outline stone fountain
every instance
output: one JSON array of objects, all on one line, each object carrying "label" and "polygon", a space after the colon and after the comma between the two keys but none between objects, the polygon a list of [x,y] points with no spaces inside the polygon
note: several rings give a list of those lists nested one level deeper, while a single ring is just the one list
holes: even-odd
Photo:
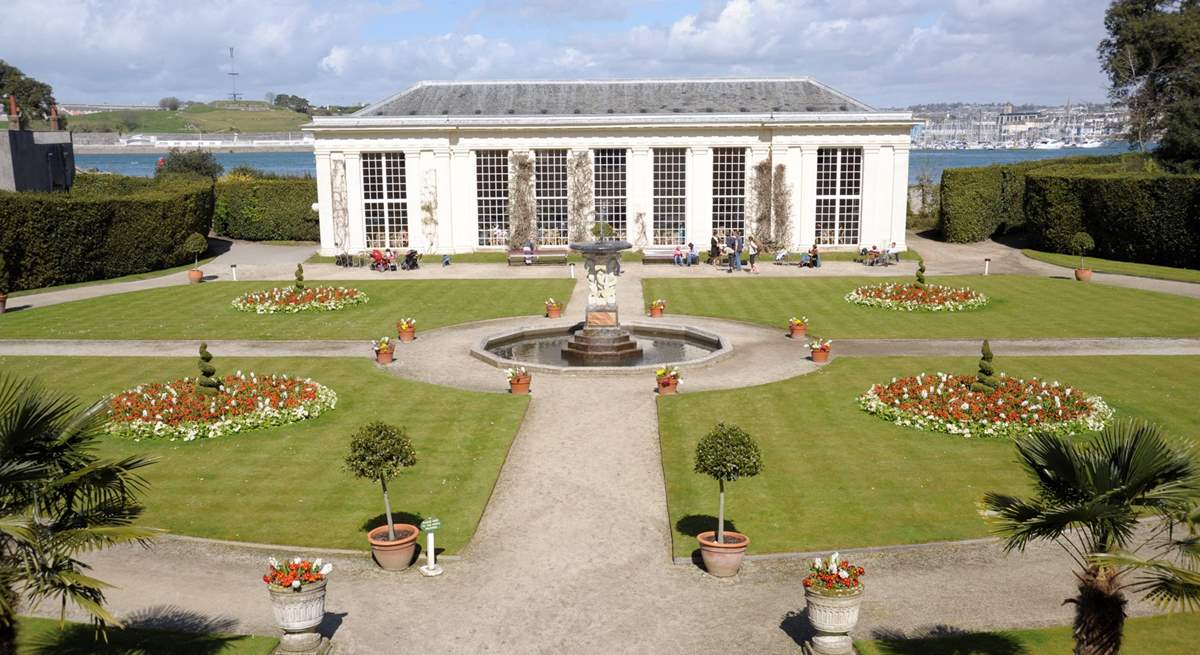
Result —
[{"label": "stone fountain", "polygon": [[584,255],[589,291],[584,327],[576,332],[563,348],[562,355],[567,361],[583,364],[616,364],[642,358],[643,350],[632,337],[630,331],[620,326],[616,296],[616,284],[620,269],[620,252],[633,246],[626,240],[602,240],[594,242],[569,244],[571,249]]}]

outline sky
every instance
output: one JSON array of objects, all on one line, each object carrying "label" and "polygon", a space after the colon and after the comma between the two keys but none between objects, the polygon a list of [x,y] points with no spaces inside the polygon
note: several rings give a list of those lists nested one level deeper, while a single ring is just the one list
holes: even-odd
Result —
[{"label": "sky", "polygon": [[52,0],[5,0],[0,25],[0,58],[53,86],[59,103],[155,103],[164,95],[204,101],[229,97],[229,46],[236,47],[237,89],[246,99],[262,99],[268,92],[298,94],[317,104],[355,104],[379,100],[422,80],[577,79],[768,76],[809,76],[879,108],[948,101],[1054,104],[1106,100],[1106,81],[1098,65],[1096,46],[1103,37],[1106,0],[524,0]]}]

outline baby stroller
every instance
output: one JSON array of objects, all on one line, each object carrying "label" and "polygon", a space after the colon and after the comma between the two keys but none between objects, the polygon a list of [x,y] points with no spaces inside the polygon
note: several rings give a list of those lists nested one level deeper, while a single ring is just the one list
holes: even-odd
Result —
[{"label": "baby stroller", "polygon": [[419,268],[420,254],[415,250],[408,250],[401,265],[401,270],[415,270]]}]

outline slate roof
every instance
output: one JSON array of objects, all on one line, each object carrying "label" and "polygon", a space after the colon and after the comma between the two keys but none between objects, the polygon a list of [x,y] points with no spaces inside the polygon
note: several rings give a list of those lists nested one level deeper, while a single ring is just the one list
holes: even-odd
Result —
[{"label": "slate roof", "polygon": [[773,113],[875,113],[874,109],[852,98],[808,78],[781,79],[698,79],[664,80],[550,81],[442,82],[421,82],[398,94],[360,110],[355,116],[431,117],[438,116],[557,116],[638,115]]}]

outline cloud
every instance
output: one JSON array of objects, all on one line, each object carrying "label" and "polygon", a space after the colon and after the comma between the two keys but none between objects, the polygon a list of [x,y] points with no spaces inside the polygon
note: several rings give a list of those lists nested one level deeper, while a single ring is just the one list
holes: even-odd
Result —
[{"label": "cloud", "polygon": [[[1103,35],[1103,3],[1092,0],[796,0],[708,0],[680,8],[677,2],[579,2],[575,0],[489,0],[470,6],[402,0],[398,2],[341,3],[330,0],[229,0],[213,3],[164,3],[147,0],[9,0],[5,16],[22,18],[0,22],[0,39],[9,62],[54,85],[58,98],[67,101],[155,101],[163,95],[205,99],[221,97],[227,89],[228,45],[237,46],[238,85],[252,98],[269,91],[301,94],[320,104],[378,100],[421,79],[475,79],[761,75],[809,75],[879,107],[948,100],[1003,100],[1043,102],[1103,99],[1106,86],[1094,50]],[[555,29],[523,29],[526,23]]]}]

